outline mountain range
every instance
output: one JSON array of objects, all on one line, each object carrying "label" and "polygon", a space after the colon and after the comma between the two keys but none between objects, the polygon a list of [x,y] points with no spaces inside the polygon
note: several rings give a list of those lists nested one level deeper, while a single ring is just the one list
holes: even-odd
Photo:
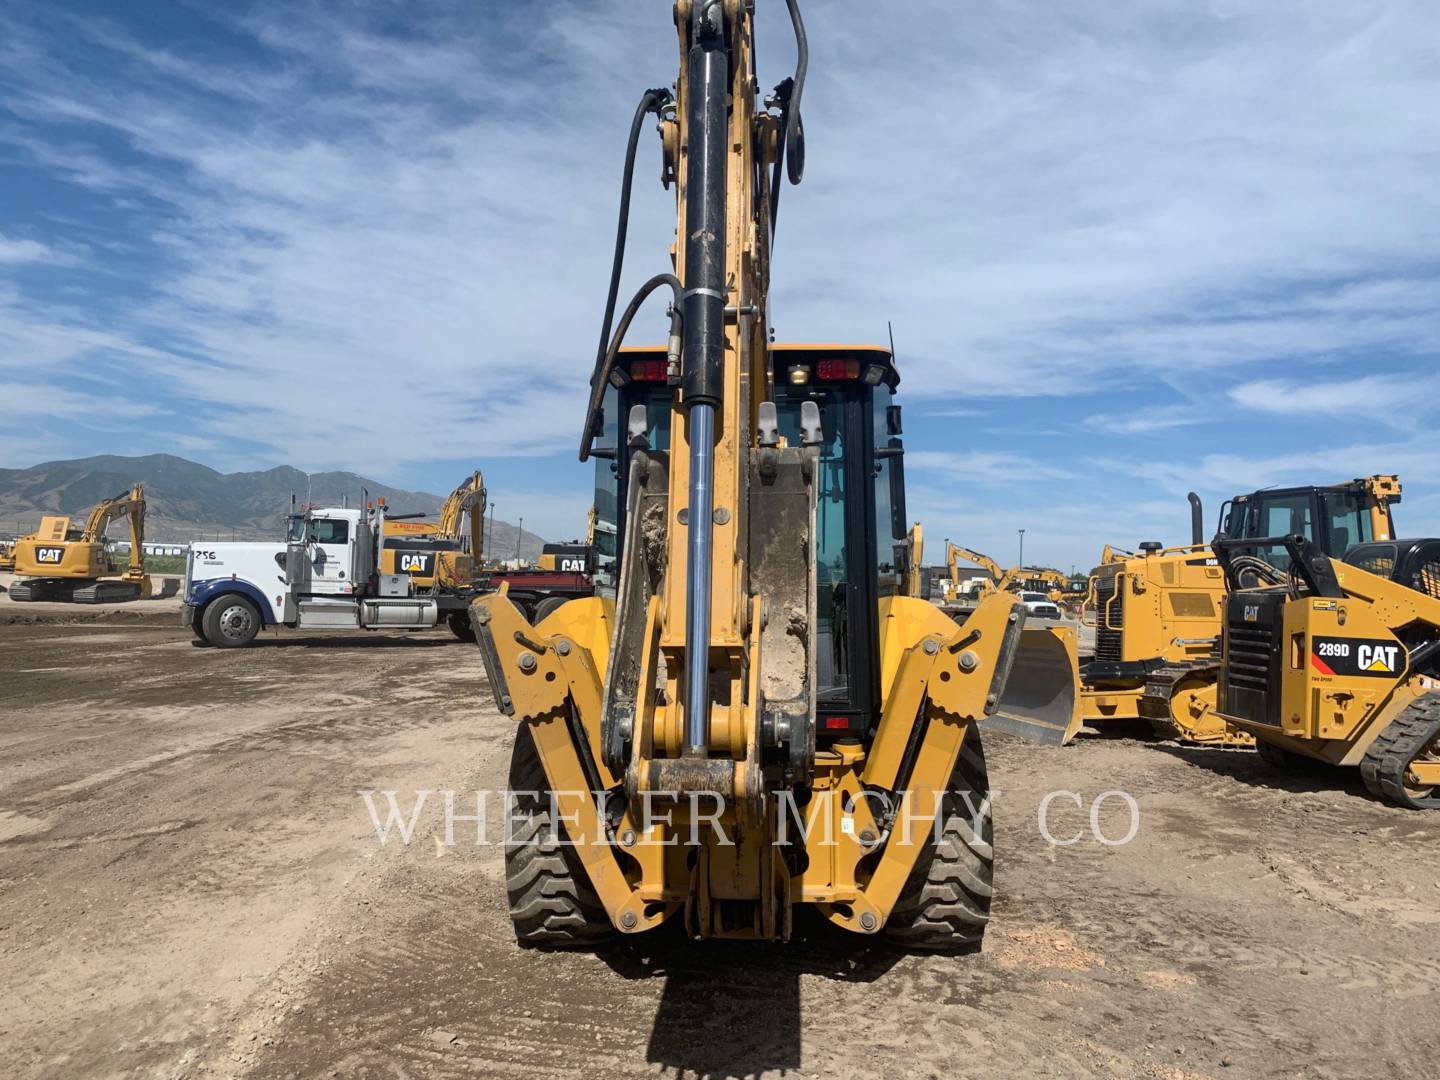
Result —
[{"label": "mountain range", "polygon": [[[62,514],[82,519],[95,504],[121,493],[137,482],[144,485],[146,502],[146,539],[160,542],[205,539],[269,540],[281,538],[293,494],[298,502],[319,506],[360,505],[364,497],[385,499],[393,514],[437,514],[444,498],[431,493],[401,490],[349,472],[306,473],[288,465],[262,471],[226,473],[174,455],[156,454],[139,457],[108,455],[43,463],[24,469],[0,469],[0,535],[23,535],[33,530],[44,514]],[[486,535],[487,553],[513,558],[518,532],[513,524],[497,519]],[[545,540],[526,530],[519,545],[520,556],[531,560],[538,555]],[[122,528],[111,525],[111,539],[123,539]]]}]

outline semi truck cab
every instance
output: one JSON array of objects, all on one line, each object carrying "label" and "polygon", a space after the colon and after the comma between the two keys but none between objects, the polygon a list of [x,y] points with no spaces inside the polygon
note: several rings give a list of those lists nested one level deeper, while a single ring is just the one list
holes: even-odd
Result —
[{"label": "semi truck cab", "polygon": [[388,628],[421,629],[433,627],[443,618],[462,622],[473,593],[468,590],[421,592],[408,574],[381,574],[381,546],[384,541],[385,505],[381,502],[365,509],[327,508],[294,513],[289,518],[284,543],[192,543],[187,557],[182,620],[201,640],[223,648],[249,645],[261,628],[280,625],[303,629],[350,630]]}]

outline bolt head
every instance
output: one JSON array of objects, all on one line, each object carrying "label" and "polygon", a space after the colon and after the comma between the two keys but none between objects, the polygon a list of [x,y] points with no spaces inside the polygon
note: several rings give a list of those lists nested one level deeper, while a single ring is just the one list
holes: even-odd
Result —
[{"label": "bolt head", "polygon": [[630,930],[635,928],[638,922],[638,919],[635,913],[627,911],[621,915],[621,925],[623,929]]},{"label": "bolt head", "polygon": [[538,663],[534,655],[529,653],[523,653],[519,658],[518,664],[521,671],[528,673],[535,671],[538,665]]},{"label": "bolt head", "polygon": [[862,929],[868,932],[872,932],[877,928],[878,922],[875,915],[870,912],[865,912],[861,914],[859,922]]},{"label": "bolt head", "polygon": [[928,639],[924,641],[922,648],[927,655],[934,655],[938,653],[939,649],[939,644],[932,639]]},{"label": "bolt head", "polygon": [[621,837],[621,844],[625,847],[632,847],[636,842],[637,837],[633,830],[626,830]]},{"label": "bolt head", "polygon": [[568,656],[571,650],[570,642],[562,639],[556,643],[555,647],[558,655],[564,656]]},{"label": "bolt head", "polygon": [[961,670],[968,673],[976,670],[980,664],[979,657],[972,651],[967,649],[962,652],[958,658],[958,665]]}]

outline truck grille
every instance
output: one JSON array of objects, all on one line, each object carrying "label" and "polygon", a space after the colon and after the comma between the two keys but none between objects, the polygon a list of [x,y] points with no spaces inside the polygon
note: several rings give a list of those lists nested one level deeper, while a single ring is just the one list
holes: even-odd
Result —
[{"label": "truck grille", "polygon": [[1121,662],[1123,654],[1124,592],[1117,589],[1119,575],[1113,577],[1097,579],[1095,583],[1096,609],[1096,636],[1095,657],[1097,661]]}]

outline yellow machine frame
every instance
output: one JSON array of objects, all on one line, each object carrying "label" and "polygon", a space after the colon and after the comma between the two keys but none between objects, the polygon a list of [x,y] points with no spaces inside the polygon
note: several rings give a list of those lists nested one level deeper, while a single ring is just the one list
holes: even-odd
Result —
[{"label": "yellow machine frame", "polygon": [[[1427,545],[1429,561],[1408,585],[1319,553],[1301,537],[1290,538],[1304,585],[1231,592],[1227,600],[1219,711],[1225,721],[1254,734],[1266,759],[1283,766],[1296,754],[1337,765],[1358,767],[1372,793],[1410,808],[1440,808],[1440,668],[1440,541],[1399,542]],[[1383,557],[1369,564],[1390,571]]]}]

